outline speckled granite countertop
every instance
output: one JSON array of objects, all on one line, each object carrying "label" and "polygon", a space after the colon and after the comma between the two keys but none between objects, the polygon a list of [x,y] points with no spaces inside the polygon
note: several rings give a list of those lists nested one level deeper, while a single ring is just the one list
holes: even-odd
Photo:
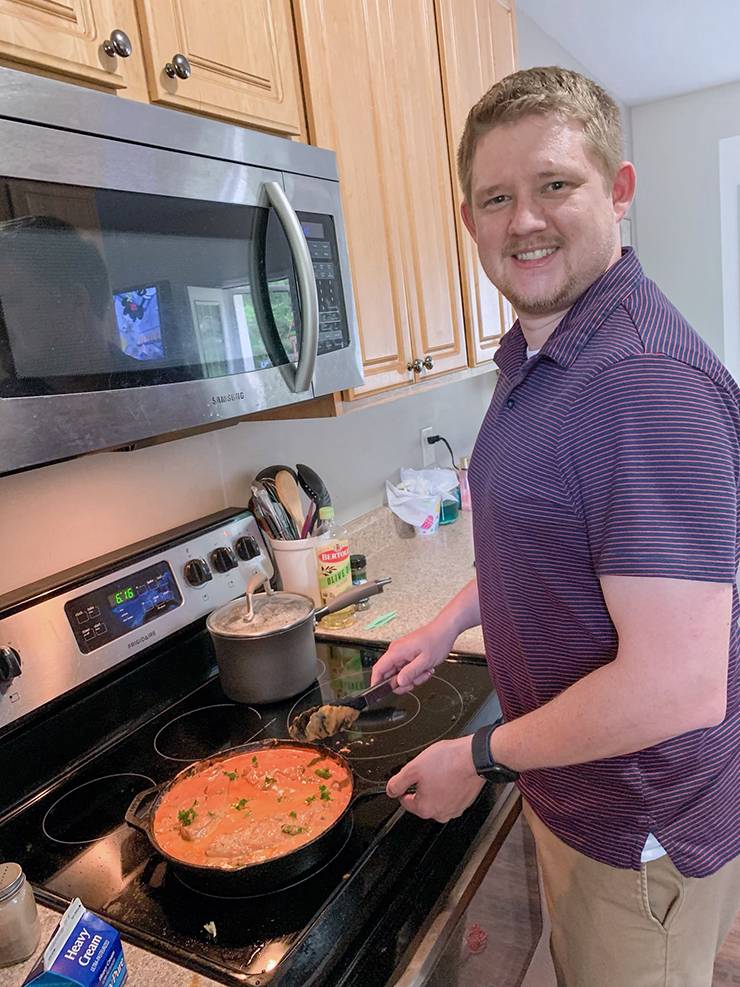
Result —
[{"label": "speckled granite countertop", "polygon": [[[382,594],[371,599],[370,610],[357,614],[353,626],[336,630],[328,630],[319,625],[318,634],[329,637],[346,637],[378,643],[387,643],[415,629],[431,619],[474,576],[471,514],[462,512],[454,523],[440,527],[433,535],[425,536],[401,537],[409,528],[398,520],[387,507],[381,507],[348,523],[351,552],[366,554],[368,579],[390,576],[393,581]],[[456,641],[455,650],[467,654],[484,655],[483,636],[479,627],[464,631]],[[398,616],[389,623],[376,629],[368,629],[367,625],[379,615],[396,609]]]},{"label": "speckled granite countertop", "polygon": [[[128,974],[127,987],[221,987],[217,982],[167,961],[129,943],[124,940],[123,945]],[[46,947],[60,918],[60,914],[45,907],[38,906],[42,929],[39,947],[31,960],[16,966],[0,969],[0,987],[20,987],[33,965],[42,949]]]},{"label": "speckled granite countertop", "polygon": [[[393,581],[380,596],[372,598],[369,610],[359,614],[351,627],[334,631],[318,628],[322,636],[350,637],[376,643],[387,643],[429,621],[474,575],[471,517],[463,512],[453,524],[444,526],[431,536],[402,537],[407,532],[386,506],[359,517],[348,525],[352,552],[366,554],[368,562],[368,578],[390,576]],[[172,963],[124,941],[124,950],[129,976],[127,983],[132,987],[217,987],[217,982]],[[456,641],[455,650],[467,654],[484,655],[484,647],[480,627],[463,632]],[[0,987],[20,987],[38,954],[38,949],[34,958],[21,965],[0,970]],[[48,942],[59,919],[59,914],[45,907],[38,907],[42,922],[41,949]],[[383,627],[368,630],[366,625],[380,615],[394,609],[399,615]]]}]

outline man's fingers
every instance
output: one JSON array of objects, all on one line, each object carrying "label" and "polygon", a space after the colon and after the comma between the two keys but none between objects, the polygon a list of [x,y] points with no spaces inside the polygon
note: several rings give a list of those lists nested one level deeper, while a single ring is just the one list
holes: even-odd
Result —
[{"label": "man's fingers", "polygon": [[389,797],[394,798],[413,798],[413,795],[405,796],[405,794],[416,782],[418,778],[417,772],[413,761],[411,761],[387,782],[386,791]]},{"label": "man's fingers", "polygon": [[396,691],[409,691],[429,678],[432,673],[426,666],[426,658],[423,656],[418,656],[399,671],[397,677],[397,683],[398,687]]}]

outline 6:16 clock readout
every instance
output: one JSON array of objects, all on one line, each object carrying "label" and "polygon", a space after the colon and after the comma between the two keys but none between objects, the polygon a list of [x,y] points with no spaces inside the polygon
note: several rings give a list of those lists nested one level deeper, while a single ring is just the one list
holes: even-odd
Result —
[{"label": "6:16 clock readout", "polygon": [[136,594],[133,587],[127,587],[107,596],[109,606],[116,606],[135,598]]}]

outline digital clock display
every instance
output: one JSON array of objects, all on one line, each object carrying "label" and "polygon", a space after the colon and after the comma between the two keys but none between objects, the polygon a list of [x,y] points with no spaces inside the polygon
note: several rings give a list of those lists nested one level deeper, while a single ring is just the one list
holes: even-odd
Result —
[{"label": "digital clock display", "polygon": [[182,597],[169,564],[162,560],[65,603],[65,610],[80,650],[85,655],[110,643],[127,633],[138,629],[181,605]]},{"label": "digital clock display", "polygon": [[136,595],[134,588],[130,586],[123,589],[119,590],[112,594],[108,595],[107,599],[110,606],[117,606],[127,601],[135,599]]}]

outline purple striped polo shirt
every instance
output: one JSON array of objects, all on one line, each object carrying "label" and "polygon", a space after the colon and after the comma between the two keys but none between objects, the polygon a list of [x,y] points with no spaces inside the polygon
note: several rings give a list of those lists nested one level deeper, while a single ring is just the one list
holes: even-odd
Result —
[{"label": "purple striped polo shirt", "polygon": [[[604,602],[598,577],[606,573],[735,583],[740,556],[738,530],[740,451],[740,391],[723,365],[642,270],[634,252],[630,249],[576,301],[538,354],[527,361],[525,339],[518,323],[505,335],[495,358],[501,372],[476,443],[470,469],[476,562],[483,631],[489,667],[507,720],[529,713],[617,655],[617,635]],[[646,836],[653,832],[683,875],[708,876],[740,852],[740,711],[738,593],[734,587],[727,715],[721,726],[691,732],[633,754],[566,767],[524,772],[519,786],[540,817],[561,840],[590,857],[622,868],[638,868]]]}]

